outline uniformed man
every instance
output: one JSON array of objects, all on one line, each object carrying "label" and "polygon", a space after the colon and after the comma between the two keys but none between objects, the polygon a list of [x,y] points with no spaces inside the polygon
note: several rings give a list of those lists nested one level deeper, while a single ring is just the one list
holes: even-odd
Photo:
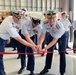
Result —
[{"label": "uniformed man", "polygon": [[[6,17],[2,23],[1,22],[0,29],[0,52],[4,52],[5,50],[4,51],[5,44],[10,42],[9,39],[10,41],[10,37],[11,37],[23,44],[30,47],[34,50],[36,50],[36,47],[30,43],[29,43],[20,37],[20,36],[17,31],[16,26],[18,26],[19,23],[21,19],[22,15],[22,11],[17,10],[12,12],[13,16]],[[0,75],[6,75],[4,68],[3,59],[3,54],[0,54]]]},{"label": "uniformed man", "polygon": [[48,42],[48,45],[42,50],[47,50],[47,51],[51,53],[48,53],[47,52],[46,58],[45,65],[44,69],[40,72],[40,75],[45,74],[48,72],[49,72],[49,70],[51,67],[52,63],[53,53],[50,52],[53,52],[55,47],[56,42],[59,42],[59,46],[60,58],[60,75],[64,75],[66,66],[66,59],[65,55],[66,45],[66,37],[65,30],[61,22],[57,21],[56,20],[56,12],[54,11],[47,11],[47,15],[48,23],[44,24],[43,25],[43,32],[41,36],[42,36],[41,39],[40,43],[41,41],[41,45],[42,43],[44,38],[47,30],[48,30],[50,34],[49,34],[47,42]]},{"label": "uniformed man", "polygon": [[73,52],[76,53],[76,20],[72,22],[72,26],[71,27],[74,31],[74,35],[73,46],[74,49]]},{"label": "uniformed man", "polygon": [[[33,45],[36,45],[37,43],[37,38],[40,36],[41,32],[41,28],[40,23],[42,16],[41,18],[42,15],[35,13],[30,13],[31,19],[30,21],[27,21],[22,24],[22,28],[21,32],[22,34],[22,38],[26,40]],[[28,58],[27,67],[26,69],[30,71],[30,74],[28,75],[34,75],[34,71],[33,73],[34,69],[35,62],[34,53],[34,52],[32,48],[24,46],[25,45],[21,45],[21,52],[23,53],[27,52],[31,54],[27,54]],[[26,55],[21,55],[21,67],[19,71],[18,70],[18,74],[20,74],[25,70],[26,64]]]},{"label": "uniformed man", "polygon": [[[67,35],[67,39],[66,48],[70,48],[68,45],[69,36],[70,32],[71,25],[70,21],[66,18],[67,14],[64,10],[61,14],[62,18],[61,17],[60,21],[63,25],[65,29]],[[67,53],[69,52],[65,51],[66,54],[69,54]]]},{"label": "uniformed man", "polygon": [[[27,14],[27,10],[28,9],[25,8],[21,9],[22,13],[22,15],[21,22],[20,22],[18,31],[20,36],[21,36],[22,23],[25,21],[31,20],[30,19],[29,15],[28,17]],[[15,40],[17,49],[17,52],[21,52],[22,48],[21,50],[21,43]],[[21,58],[20,57],[20,54],[19,53],[17,59]]]}]

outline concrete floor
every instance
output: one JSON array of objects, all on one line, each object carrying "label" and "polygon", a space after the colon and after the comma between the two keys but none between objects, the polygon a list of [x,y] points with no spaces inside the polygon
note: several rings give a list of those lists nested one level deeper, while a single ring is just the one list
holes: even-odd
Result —
[{"label": "concrete floor", "polygon": [[[17,74],[19,69],[20,69],[20,59],[17,59],[17,54],[11,54],[9,55],[5,54],[4,57],[4,62],[5,70],[7,74],[8,75],[17,75],[19,74]],[[76,75],[76,54],[74,54],[72,50],[68,50],[69,54],[67,55],[66,56],[66,64],[67,62],[66,67],[66,71],[65,75]],[[48,74],[51,75],[59,75],[59,57],[58,50],[57,52],[56,50],[54,51],[58,53],[54,53],[53,62],[52,63],[52,67],[49,72]],[[45,56],[41,57],[40,55],[35,55],[35,60],[36,58],[35,62],[36,60],[35,67],[35,73],[36,75],[43,69],[45,61]],[[25,70],[22,74],[19,75],[26,75],[29,74],[29,71]],[[8,51],[12,52],[13,49],[11,48],[5,48],[6,51]],[[72,43],[69,43],[69,45],[72,49]]]}]

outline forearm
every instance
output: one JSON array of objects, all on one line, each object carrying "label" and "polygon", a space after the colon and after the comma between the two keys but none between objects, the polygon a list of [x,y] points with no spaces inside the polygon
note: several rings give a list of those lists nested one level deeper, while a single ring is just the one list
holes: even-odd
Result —
[{"label": "forearm", "polygon": [[28,42],[23,39],[18,41],[24,45],[31,47],[32,45],[32,44]]},{"label": "forearm", "polygon": [[30,35],[28,34],[24,34],[25,37],[27,41],[33,45],[35,45],[35,44],[30,37]]},{"label": "forearm", "polygon": [[27,41],[23,39],[19,36],[18,36],[14,38],[16,40],[23,44],[23,45],[31,47],[33,45],[27,42]]},{"label": "forearm", "polygon": [[6,42],[8,44],[9,44],[11,40],[10,41],[10,37]]},{"label": "forearm", "polygon": [[35,45],[35,43],[30,39],[32,38],[26,40],[33,45]]},{"label": "forearm", "polygon": [[42,35],[38,37],[38,44],[41,44],[41,46],[45,38],[45,34],[43,33]]},{"label": "forearm", "polygon": [[46,50],[50,48],[54,45],[55,45],[58,39],[54,40],[54,38],[45,48]]}]

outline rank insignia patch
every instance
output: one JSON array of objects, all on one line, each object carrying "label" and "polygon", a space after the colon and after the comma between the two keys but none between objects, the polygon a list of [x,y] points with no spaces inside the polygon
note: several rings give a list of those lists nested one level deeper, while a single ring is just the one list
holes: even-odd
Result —
[{"label": "rank insignia patch", "polygon": [[60,29],[60,26],[57,24],[56,23],[56,28],[59,29]]},{"label": "rank insignia patch", "polygon": [[47,24],[48,22],[48,20],[46,20],[42,23]]}]

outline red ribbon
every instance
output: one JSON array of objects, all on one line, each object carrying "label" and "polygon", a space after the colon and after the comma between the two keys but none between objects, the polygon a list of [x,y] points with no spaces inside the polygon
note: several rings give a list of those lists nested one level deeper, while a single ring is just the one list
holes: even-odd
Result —
[{"label": "red ribbon", "polygon": [[[21,53],[17,52],[0,52],[0,54],[23,54],[32,55],[33,53],[26,53],[28,52],[23,53],[19,52]],[[48,53],[52,54],[53,53],[58,53],[56,52],[50,52],[46,50],[43,50],[39,52],[34,52],[35,55],[36,54],[43,54]],[[72,49],[65,50],[67,51],[76,50],[76,48],[74,48]],[[61,52],[66,52],[64,51],[58,51]]]}]

